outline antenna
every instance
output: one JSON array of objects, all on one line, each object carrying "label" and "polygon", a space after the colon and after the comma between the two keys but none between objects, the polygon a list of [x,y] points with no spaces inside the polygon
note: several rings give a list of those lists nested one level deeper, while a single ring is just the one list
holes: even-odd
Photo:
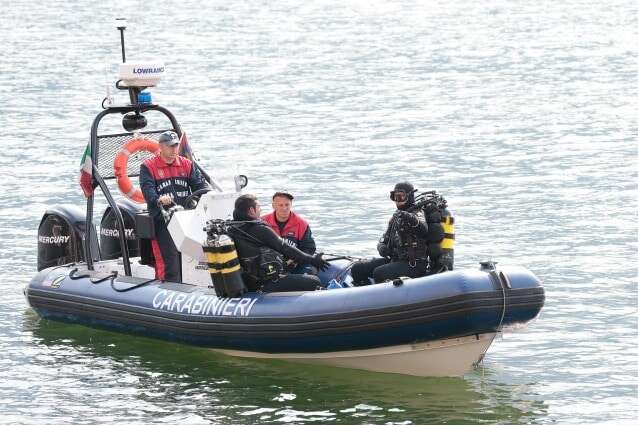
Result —
[{"label": "antenna", "polygon": [[[128,90],[131,105],[139,106],[151,104],[151,100],[150,93],[142,91],[149,87],[154,87],[159,81],[164,71],[164,64],[159,62],[126,63],[126,56],[124,32],[126,29],[126,18],[116,18],[116,26],[120,33],[122,56],[122,62],[119,66],[119,75],[120,79],[115,84],[117,89],[122,90]],[[145,119],[142,126],[141,109],[136,109],[134,127],[138,128],[143,128],[146,124]],[[129,127],[129,123],[123,127],[129,131]],[[143,92],[144,96],[140,97]],[[124,83],[125,85],[119,84]]]},{"label": "antenna", "polygon": [[[126,18],[116,18],[116,28],[120,31],[121,41],[122,59],[122,63],[126,63],[125,43],[124,36],[124,32],[126,28]],[[129,95],[131,104],[134,105],[138,103],[138,93],[142,90],[136,87],[128,87]],[[139,111],[136,112],[136,116],[139,115]],[[117,88],[117,82],[116,85]]]},{"label": "antenna", "polygon": [[126,61],[125,49],[124,32],[126,28],[126,18],[116,18],[116,26],[119,31],[120,31],[121,39],[122,58],[122,62],[125,63]]}]

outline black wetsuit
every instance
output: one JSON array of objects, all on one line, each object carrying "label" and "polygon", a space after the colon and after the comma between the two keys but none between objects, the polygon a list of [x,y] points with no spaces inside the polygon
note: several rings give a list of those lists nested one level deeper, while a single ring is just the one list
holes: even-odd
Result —
[{"label": "black wetsuit", "polygon": [[[318,277],[310,275],[282,274],[283,268],[283,257],[290,258],[301,264],[310,264],[313,257],[286,243],[265,223],[256,221],[234,225],[229,232],[234,239],[242,269],[242,276],[249,291],[277,292],[292,291],[311,291],[316,289],[320,282]],[[251,220],[247,217],[242,217],[234,214],[235,220]],[[268,262],[268,266],[263,265]],[[278,266],[280,270],[275,270]]]},{"label": "black wetsuit", "polygon": [[[397,214],[392,216],[387,229],[380,241],[377,248],[382,257],[361,261],[353,265],[351,272],[355,285],[366,285],[370,283],[369,278],[372,277],[376,283],[400,277],[418,277],[423,276],[428,272],[427,245],[428,225],[421,210],[410,212],[416,225],[407,225],[404,219],[397,218]],[[408,209],[407,204],[403,209]]]}]

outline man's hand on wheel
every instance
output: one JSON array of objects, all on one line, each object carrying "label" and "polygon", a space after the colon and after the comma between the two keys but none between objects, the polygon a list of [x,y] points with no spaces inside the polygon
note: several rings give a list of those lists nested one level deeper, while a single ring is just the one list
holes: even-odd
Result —
[{"label": "man's hand on wheel", "polygon": [[161,205],[166,206],[173,204],[173,197],[169,194],[164,194],[159,197],[159,200],[158,200]]}]

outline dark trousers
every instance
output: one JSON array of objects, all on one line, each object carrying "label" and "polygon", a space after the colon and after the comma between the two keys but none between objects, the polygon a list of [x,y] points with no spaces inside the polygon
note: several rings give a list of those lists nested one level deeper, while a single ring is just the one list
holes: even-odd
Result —
[{"label": "dark trousers", "polygon": [[180,254],[175,245],[169,233],[166,225],[163,220],[154,220],[156,238],[151,241],[153,253],[155,260],[155,277],[157,279],[175,282],[181,282],[181,267]]},{"label": "dark trousers", "polygon": [[379,283],[401,277],[409,277],[414,278],[424,276],[427,272],[427,260],[418,260],[413,267],[407,261],[401,260],[390,260],[386,258],[375,258],[373,259],[360,261],[354,264],[351,270],[354,284],[358,286],[370,284],[369,278],[372,277],[376,283]]},{"label": "dark trousers", "polygon": [[315,291],[319,285],[320,287],[320,281],[318,277],[313,275],[307,275],[289,274],[280,278],[275,282],[271,281],[264,283],[261,289],[264,292],[279,292],[302,291]]}]

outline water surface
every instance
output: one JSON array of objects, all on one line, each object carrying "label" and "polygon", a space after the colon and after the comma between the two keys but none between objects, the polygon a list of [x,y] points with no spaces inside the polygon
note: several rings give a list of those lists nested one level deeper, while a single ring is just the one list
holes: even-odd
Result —
[{"label": "water surface", "polygon": [[[0,269],[4,274],[0,307],[0,423],[159,423],[228,424],[330,422],[359,424],[488,423],[633,423],[638,386],[637,311],[638,190],[636,18],[638,6],[628,1],[507,2],[402,2],[335,1],[210,3],[186,2],[50,2],[42,4],[3,1],[0,35],[4,52],[0,65],[0,125],[5,153],[0,159],[0,232]],[[233,359],[201,349],[39,320],[27,307],[21,291],[35,271],[36,229],[46,207],[62,203],[82,205],[83,198],[77,182],[79,163],[91,126],[120,57],[119,38],[111,19],[124,14],[130,17],[127,35],[128,59],[161,58],[169,73],[152,95],[177,114],[205,168],[228,186],[228,176],[238,171],[250,177],[249,190],[266,202],[273,189],[286,188],[296,195],[295,209],[309,219],[319,245],[329,252],[371,255],[393,206],[387,196],[395,181],[407,179],[423,190],[435,189],[446,196],[457,221],[456,255],[458,268],[475,268],[483,258],[524,266],[535,272],[546,286],[547,303],[537,322],[495,341],[482,366],[462,379],[423,379],[272,362]]]}]

